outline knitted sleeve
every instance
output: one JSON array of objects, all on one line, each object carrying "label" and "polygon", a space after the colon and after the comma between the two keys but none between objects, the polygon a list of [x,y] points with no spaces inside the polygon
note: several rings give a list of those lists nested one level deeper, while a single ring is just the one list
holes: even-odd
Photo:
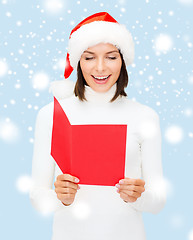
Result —
[{"label": "knitted sleeve", "polygon": [[37,210],[43,214],[49,214],[55,211],[55,210],[63,205],[59,199],[58,199],[56,194],[53,188],[52,189],[53,184],[55,167],[54,160],[50,154],[51,146],[51,139],[53,119],[53,103],[50,103],[39,110],[36,120],[35,128],[34,147],[33,151],[32,168],[32,186],[30,190],[30,200],[32,204]]},{"label": "knitted sleeve", "polygon": [[141,164],[142,178],[145,182],[145,190],[142,194],[137,200],[138,201],[129,204],[137,210],[140,211],[150,212],[155,214],[159,212],[164,206],[166,201],[166,190],[165,181],[163,175],[162,164],[161,141],[161,133],[159,115],[151,108],[147,107],[146,109],[148,110],[145,114],[145,119],[141,118],[142,120],[139,129],[142,138],[141,147]]}]

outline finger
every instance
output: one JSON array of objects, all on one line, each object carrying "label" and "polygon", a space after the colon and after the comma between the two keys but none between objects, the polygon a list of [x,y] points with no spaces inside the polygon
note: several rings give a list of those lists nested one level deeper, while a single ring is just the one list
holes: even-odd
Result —
[{"label": "finger", "polygon": [[121,191],[120,196],[124,201],[129,202],[134,202],[138,199],[137,198],[129,196],[126,194],[122,192]]},{"label": "finger", "polygon": [[128,197],[129,200],[127,201],[123,200],[127,203],[128,202],[135,202],[137,199],[133,197]]},{"label": "finger", "polygon": [[133,197],[128,197],[129,200],[127,201],[123,200],[127,203],[130,202],[135,202],[137,199]]},{"label": "finger", "polygon": [[79,181],[80,180],[76,177],[69,174],[62,174],[57,176],[57,180],[66,181],[75,182],[73,183],[78,183]]},{"label": "finger", "polygon": [[56,194],[57,193],[64,194],[74,194],[78,191],[77,190],[70,188],[59,188],[61,187],[55,189]]},{"label": "finger", "polygon": [[71,188],[77,190],[78,188],[78,184],[73,183],[68,181],[59,181],[56,186],[62,188]]},{"label": "finger", "polygon": [[122,190],[127,190],[141,193],[145,191],[145,188],[141,186],[131,185],[129,185],[127,184],[128,185],[124,184],[126,185],[120,184],[119,187],[120,185],[119,189]]},{"label": "finger", "polygon": [[68,194],[57,193],[57,198],[62,201],[67,200],[73,200],[74,198],[74,194],[66,193]]},{"label": "finger", "polygon": [[121,190],[123,191],[119,191],[124,193],[131,197],[139,198],[141,195],[141,193],[132,191],[125,190]]},{"label": "finger", "polygon": [[139,179],[125,178],[126,179],[121,179],[119,182],[119,184],[127,184],[139,186],[144,186],[145,185],[145,181],[143,179]]}]

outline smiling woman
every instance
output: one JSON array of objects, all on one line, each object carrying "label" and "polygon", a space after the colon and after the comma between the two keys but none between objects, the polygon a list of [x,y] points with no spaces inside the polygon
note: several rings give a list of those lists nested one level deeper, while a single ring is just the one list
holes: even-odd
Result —
[{"label": "smiling woman", "polygon": [[128,76],[124,60],[122,55],[119,49],[112,44],[108,43],[100,43],[92,47],[91,47],[84,51],[78,64],[77,71],[77,76],[78,76],[74,91],[75,95],[79,97],[80,100],[86,100],[84,93],[85,89],[85,85],[90,86],[94,90],[98,92],[105,92],[109,90],[116,82],[117,84],[117,88],[115,94],[111,100],[113,101],[119,96],[128,96],[124,90],[128,83]]},{"label": "smiling woman", "polygon": [[88,85],[94,90],[100,92],[105,92],[109,90],[114,84],[117,80],[120,74],[120,73],[122,62],[118,49],[116,51],[116,47],[111,44],[107,43],[101,43],[89,48],[85,51],[81,57],[80,62],[80,66],[84,77]]},{"label": "smiling woman", "polygon": [[[30,192],[30,197],[33,205],[40,211],[48,210],[55,212],[53,224],[53,235],[52,240],[74,239],[85,240],[123,240],[127,239],[136,240],[146,240],[144,225],[142,217],[142,212],[158,213],[163,207],[165,203],[165,192],[162,186],[163,179],[161,155],[161,135],[158,115],[154,110],[147,106],[127,98],[125,90],[129,81],[126,67],[132,63],[134,58],[134,45],[131,35],[124,25],[120,25],[112,16],[105,12],[101,12],[88,17],[78,24],[72,31],[70,37],[64,75],[66,79],[60,84],[51,84],[54,97],[54,102],[49,103],[40,110],[37,117],[34,144],[34,151],[32,171],[33,187]],[[77,78],[75,84],[67,79],[71,74],[73,69],[77,69]],[[54,181],[55,189],[51,189]]]}]

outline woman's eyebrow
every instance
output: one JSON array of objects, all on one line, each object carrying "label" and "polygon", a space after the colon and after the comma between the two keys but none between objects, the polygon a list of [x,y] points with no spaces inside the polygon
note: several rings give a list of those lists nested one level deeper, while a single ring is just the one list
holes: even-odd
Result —
[{"label": "woman's eyebrow", "polygon": [[[87,50],[83,52],[85,53],[96,54],[94,52],[88,51]],[[107,54],[115,52],[120,53],[116,50],[112,50],[114,51],[107,52]]]}]

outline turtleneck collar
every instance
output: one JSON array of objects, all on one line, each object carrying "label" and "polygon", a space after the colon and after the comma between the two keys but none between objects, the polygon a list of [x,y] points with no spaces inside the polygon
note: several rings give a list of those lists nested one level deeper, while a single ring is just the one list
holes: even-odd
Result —
[{"label": "turtleneck collar", "polygon": [[116,83],[106,92],[97,92],[93,90],[90,86],[85,85],[85,96],[87,100],[87,102],[91,102],[97,104],[106,103],[110,102],[110,101],[113,97],[115,94],[117,87],[117,83]]}]

